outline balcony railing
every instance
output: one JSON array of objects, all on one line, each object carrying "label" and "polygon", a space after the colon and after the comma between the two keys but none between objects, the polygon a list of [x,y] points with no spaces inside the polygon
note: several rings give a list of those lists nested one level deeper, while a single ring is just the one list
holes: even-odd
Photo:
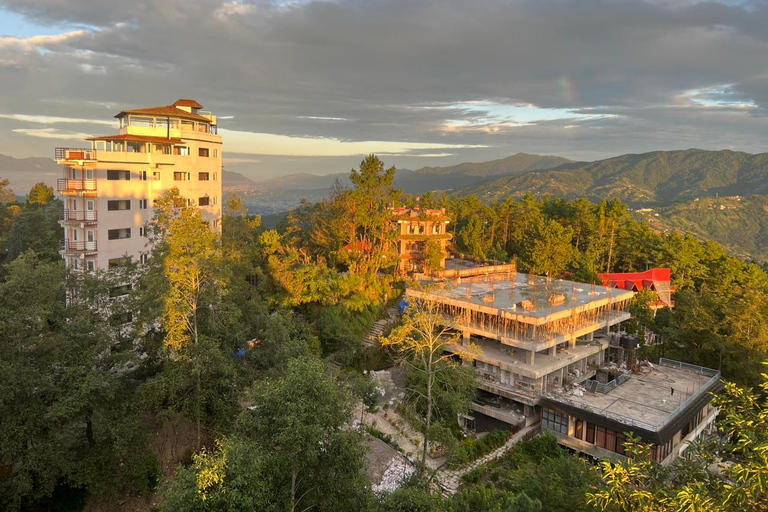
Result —
[{"label": "balcony railing", "polygon": [[55,160],[60,161],[96,161],[96,151],[88,148],[69,148],[57,147],[55,150]]},{"label": "balcony railing", "polygon": [[57,188],[59,192],[66,193],[95,192],[97,188],[96,180],[79,179],[69,179],[63,178],[57,180]]},{"label": "balcony railing", "polygon": [[65,240],[63,249],[66,254],[80,254],[93,253],[97,251],[97,241],[77,241]]},{"label": "balcony railing", "polygon": [[76,222],[91,223],[95,223],[97,220],[97,211],[69,210],[68,209],[63,211],[63,221]]}]

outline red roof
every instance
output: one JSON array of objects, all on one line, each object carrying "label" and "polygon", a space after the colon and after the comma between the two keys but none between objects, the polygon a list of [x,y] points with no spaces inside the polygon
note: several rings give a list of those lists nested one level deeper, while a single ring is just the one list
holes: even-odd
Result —
[{"label": "red roof", "polygon": [[146,136],[127,134],[123,134],[121,135],[116,135],[102,136],[87,138],[84,140],[99,141],[128,141],[139,142],[162,143],[178,143],[182,142],[182,139],[176,138],[168,138],[162,137]]},{"label": "red roof", "polygon": [[120,118],[128,114],[149,115],[168,117],[176,117],[210,123],[211,120],[203,116],[185,111],[180,109],[175,106],[164,106],[160,107],[155,107],[139,109],[134,109],[122,111],[114,117]]},{"label": "red roof", "polygon": [[669,283],[671,280],[671,272],[669,268],[653,268],[644,272],[632,273],[620,273],[600,274],[598,275],[602,281],[604,286],[608,286],[609,283],[616,285],[619,284],[621,288],[630,290],[635,286],[638,290],[647,289],[654,281],[661,282],[665,282]]},{"label": "red roof", "polygon": [[670,286],[671,276],[671,272],[669,268],[653,268],[644,272],[628,273],[620,273],[598,274],[604,286],[610,286],[632,291],[651,290],[656,292],[662,302],[670,306],[672,305],[670,294],[674,291]]},{"label": "red roof", "polygon": [[179,99],[172,105],[178,107],[180,107],[178,106],[195,108],[199,109],[204,107],[196,101],[192,99]]}]

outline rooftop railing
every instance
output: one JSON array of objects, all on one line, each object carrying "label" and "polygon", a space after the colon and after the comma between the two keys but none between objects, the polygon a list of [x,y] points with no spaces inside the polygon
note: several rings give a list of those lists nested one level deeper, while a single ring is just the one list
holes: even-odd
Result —
[{"label": "rooftop railing", "polygon": [[55,150],[55,160],[60,161],[60,160],[69,161],[92,161],[96,160],[96,151],[89,148],[71,148],[57,147]]},{"label": "rooftop railing", "polygon": [[549,392],[541,395],[556,401],[580,409],[589,411],[617,421],[630,427],[636,427],[651,431],[660,431],[670,422],[690,403],[706,393],[710,392],[711,387],[720,377],[720,371],[669,359],[661,358],[658,366],[685,370],[709,377],[703,385],[684,400],[672,411],[666,417],[663,421],[655,425],[650,423],[625,416],[608,410],[595,407],[581,401],[573,400],[564,395]]}]

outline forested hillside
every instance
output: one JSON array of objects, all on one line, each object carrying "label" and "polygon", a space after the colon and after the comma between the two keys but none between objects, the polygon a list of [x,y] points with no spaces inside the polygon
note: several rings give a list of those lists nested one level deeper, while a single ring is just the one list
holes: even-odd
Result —
[{"label": "forested hillside", "polygon": [[[58,252],[62,233],[55,223],[61,206],[48,186],[36,186],[23,204],[16,204],[5,182],[0,181],[0,479],[0,509],[12,511],[82,510],[85,505],[111,510],[119,500],[143,511],[295,510],[382,512],[424,512],[637,510],[634,500],[657,499],[659,512],[680,510],[689,494],[722,504],[748,494],[749,503],[766,503],[758,478],[739,479],[737,471],[765,471],[763,413],[749,392],[730,387],[721,403],[736,445],[719,445],[720,455],[737,462],[725,477],[710,479],[695,493],[700,472],[665,474],[660,467],[635,468],[631,478],[603,479],[593,466],[561,449],[552,436],[543,436],[514,449],[493,468],[468,474],[462,490],[450,499],[430,490],[431,473],[422,464],[407,487],[391,494],[375,494],[365,471],[366,436],[382,432],[355,427],[379,395],[368,371],[401,360],[406,385],[401,411],[424,448],[441,446],[450,456],[476,445],[463,439],[455,417],[468,410],[477,375],[468,367],[441,355],[439,338],[429,366],[421,362],[419,337],[408,352],[365,346],[363,335],[397,301],[406,283],[397,272],[389,206],[416,202],[393,186],[396,171],[371,154],[350,175],[351,187],[317,203],[304,203],[276,229],[263,228],[260,217],[249,215],[237,195],[226,201],[220,236],[205,223],[199,210],[172,188],[156,201],[154,218],[147,226],[149,259],[146,263],[131,261],[96,272],[66,270]],[[543,199],[530,195],[487,206],[476,197],[456,198],[426,194],[420,204],[447,207],[456,250],[483,260],[517,261],[521,270],[592,283],[598,272],[642,270],[654,266],[671,266],[677,307],[651,316],[642,297],[633,305],[634,322],[624,323],[627,330],[653,329],[663,340],[644,355],[663,356],[721,369],[725,378],[749,387],[760,383],[761,361],[768,358],[768,273],[729,254],[718,244],[675,233],[659,234],[631,217],[621,201]],[[409,311],[404,322],[387,336],[385,345],[407,343],[419,318]],[[655,486],[636,497],[632,478],[652,479]],[[426,384],[432,362],[440,373],[433,388]]]},{"label": "forested hillside", "polygon": [[519,197],[528,192],[538,195],[550,195],[554,197],[575,198],[585,195],[594,201],[615,197],[632,206],[668,205],[676,201],[720,195],[768,194],[768,153],[754,155],[727,150],[719,151],[708,151],[691,149],[682,151],[660,151],[636,155],[630,154],[589,163],[579,162],[564,164],[554,169],[504,177],[472,186],[456,191],[455,196],[475,195],[485,202],[491,202],[508,196]]}]

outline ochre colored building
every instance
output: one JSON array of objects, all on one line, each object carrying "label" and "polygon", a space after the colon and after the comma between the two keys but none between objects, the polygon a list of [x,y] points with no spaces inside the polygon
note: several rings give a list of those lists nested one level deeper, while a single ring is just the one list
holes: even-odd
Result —
[{"label": "ochre colored building", "polygon": [[447,253],[447,246],[452,237],[448,230],[450,219],[446,212],[445,208],[437,209],[399,207],[392,209],[392,219],[397,227],[397,249],[400,260],[399,268],[402,273],[411,272],[423,272],[427,270],[424,265],[427,254],[427,244],[432,241],[437,243],[442,253],[439,268],[444,270]]}]

